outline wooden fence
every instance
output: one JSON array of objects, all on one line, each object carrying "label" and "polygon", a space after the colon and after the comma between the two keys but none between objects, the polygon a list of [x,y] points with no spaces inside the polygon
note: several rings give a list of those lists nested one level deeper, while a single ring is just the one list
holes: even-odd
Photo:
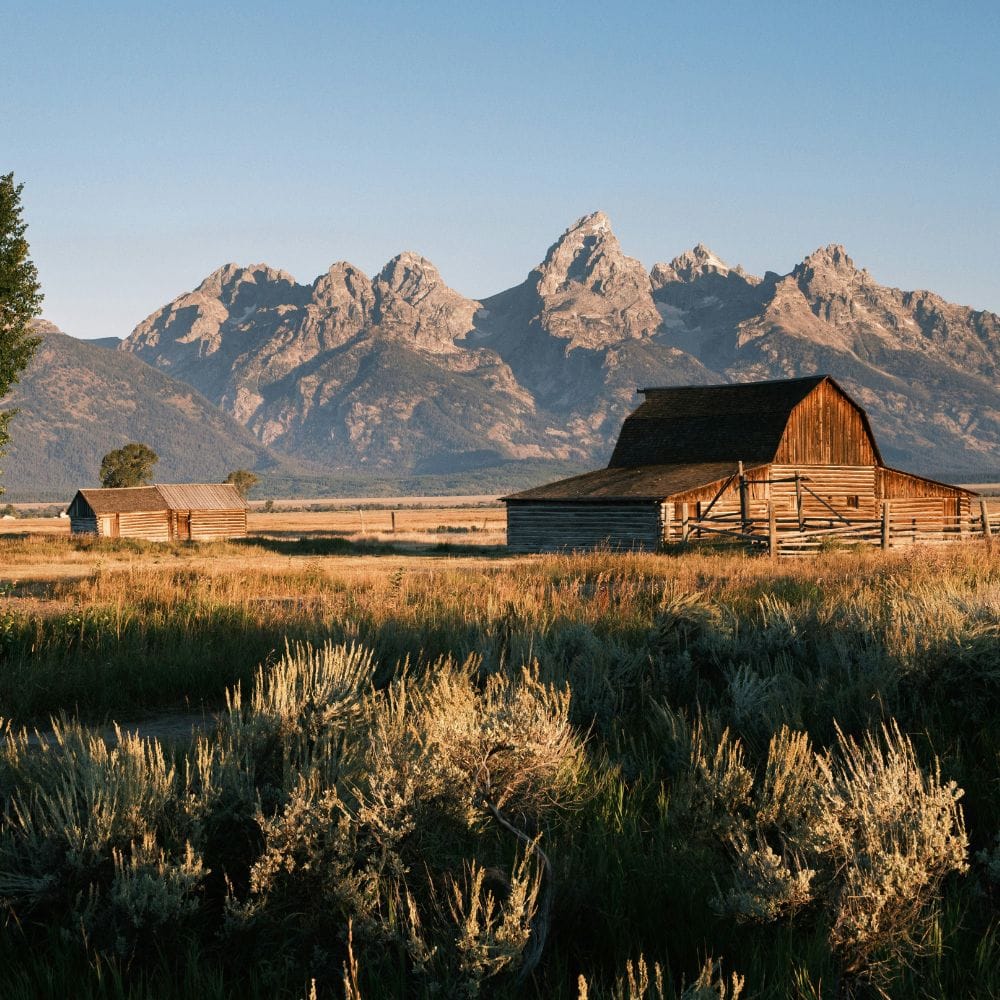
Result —
[{"label": "wooden fence", "polygon": [[805,517],[778,515],[773,504],[766,504],[767,516],[742,518],[738,511],[698,517],[695,505],[681,504],[681,518],[668,522],[664,529],[664,541],[696,543],[704,542],[737,542],[765,551],[772,557],[801,556],[840,546],[868,545],[886,550],[917,545],[946,545],[970,539],[984,539],[988,549],[1000,544],[1000,511],[991,512],[985,500],[972,514],[956,517],[913,516],[910,510],[894,510],[892,501],[882,501],[878,518],[851,518],[832,511],[829,517],[812,515]]}]

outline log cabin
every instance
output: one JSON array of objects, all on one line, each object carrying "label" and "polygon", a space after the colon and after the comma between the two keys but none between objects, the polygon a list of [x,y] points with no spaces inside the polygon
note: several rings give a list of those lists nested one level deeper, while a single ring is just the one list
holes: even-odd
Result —
[{"label": "log cabin", "polygon": [[905,518],[915,531],[931,526],[960,534],[961,519],[969,517],[973,492],[885,466],[864,409],[828,375],[753,383],[639,389],[646,400],[625,420],[608,467],[506,496],[508,548],[518,552],[541,552],[606,547],[650,551],[680,537],[681,518],[729,517],[744,525],[774,517],[797,520],[801,529],[810,519],[857,523],[878,518],[891,506],[894,518]]},{"label": "log cabin", "polygon": [[232,484],[160,484],[129,488],[80,489],[67,509],[73,534],[87,533],[110,538],[137,538],[153,541],[184,541],[244,537],[247,532],[247,504]]}]

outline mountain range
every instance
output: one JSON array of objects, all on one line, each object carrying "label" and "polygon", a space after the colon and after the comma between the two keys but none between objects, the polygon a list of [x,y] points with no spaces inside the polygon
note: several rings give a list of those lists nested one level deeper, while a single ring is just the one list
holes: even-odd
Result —
[{"label": "mountain range", "polygon": [[[726,263],[702,245],[649,270],[623,252],[606,216],[599,212],[581,218],[559,238],[521,284],[479,301],[450,289],[435,266],[417,253],[401,253],[373,277],[342,261],[307,286],[268,265],[226,265],[142,321],[113,352],[135,377],[130,406],[141,412],[143,399],[177,399],[178,384],[213,415],[194,419],[241,447],[241,463],[366,476],[433,476],[524,464],[582,469],[604,464],[624,416],[637,404],[636,388],[648,385],[703,384],[830,373],[866,407],[887,461],[926,474],[974,477],[1000,468],[1000,316],[948,303],[930,291],[902,291],[880,285],[838,245],[821,247],[786,274],[751,275]],[[38,369],[54,362],[44,348],[18,390],[16,402],[41,428],[67,425],[78,409],[99,413],[98,401],[115,399],[104,382],[84,379],[75,398],[40,395],[47,379]],[[80,455],[71,474],[86,477],[102,444]],[[69,363],[82,367],[109,352],[106,347],[89,347]],[[160,409],[149,413],[151,429],[175,418]],[[104,442],[119,432],[109,424]]]}]

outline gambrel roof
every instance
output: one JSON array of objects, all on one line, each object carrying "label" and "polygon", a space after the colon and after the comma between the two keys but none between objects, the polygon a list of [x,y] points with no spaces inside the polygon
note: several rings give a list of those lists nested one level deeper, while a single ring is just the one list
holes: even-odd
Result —
[{"label": "gambrel roof", "polygon": [[608,468],[729,461],[763,465],[774,460],[792,410],[826,380],[859,410],[876,455],[878,451],[865,413],[829,375],[793,379],[708,386],[659,387],[637,390],[647,398],[625,421]]}]

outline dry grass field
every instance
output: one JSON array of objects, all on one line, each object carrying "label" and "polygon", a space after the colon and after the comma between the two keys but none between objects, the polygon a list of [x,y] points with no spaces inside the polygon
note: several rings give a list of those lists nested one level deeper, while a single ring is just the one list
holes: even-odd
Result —
[{"label": "dry grass field", "polygon": [[932,550],[827,552],[791,564],[722,551],[508,557],[504,549],[500,507],[400,509],[394,534],[387,510],[346,510],[252,512],[248,540],[174,545],[68,537],[65,521],[28,534],[29,521],[3,522],[0,538],[0,997],[370,997],[522,997],[603,1000],[703,1000],[976,997],[1000,996],[1000,558],[978,542]]},{"label": "dry grass field", "polygon": [[424,506],[418,507],[385,507],[320,511],[276,511],[267,513],[252,508],[248,516],[248,530],[251,534],[275,536],[307,536],[340,535],[352,537],[371,536],[389,539],[393,534],[393,524],[399,540],[422,541],[440,541],[443,534],[480,533],[483,537],[476,541],[502,544],[505,539],[505,509],[501,506]]}]

